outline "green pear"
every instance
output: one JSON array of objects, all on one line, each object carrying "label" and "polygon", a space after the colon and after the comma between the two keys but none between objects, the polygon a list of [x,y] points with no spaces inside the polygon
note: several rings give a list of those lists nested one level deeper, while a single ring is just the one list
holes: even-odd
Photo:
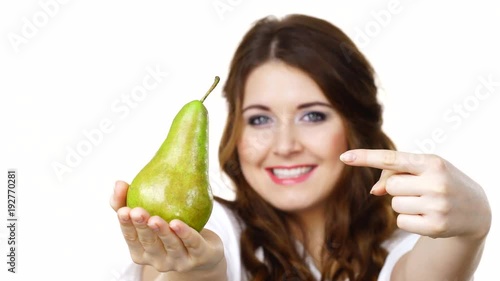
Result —
[{"label": "green pear", "polygon": [[127,194],[127,206],[131,208],[140,207],[148,211],[151,216],[157,215],[169,222],[174,219],[179,219],[199,232],[203,229],[211,214],[213,206],[213,195],[209,184],[208,167],[208,112],[203,103],[205,99],[215,87],[220,79],[216,75],[214,83],[202,99],[192,101],[183,106],[174,118],[167,136],[159,149],[150,161],[136,176],[130,184]]}]

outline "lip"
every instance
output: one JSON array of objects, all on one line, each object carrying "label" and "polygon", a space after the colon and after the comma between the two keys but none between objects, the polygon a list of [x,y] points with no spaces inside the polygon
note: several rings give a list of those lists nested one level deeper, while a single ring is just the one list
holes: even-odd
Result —
[{"label": "lip", "polygon": [[[312,174],[317,166],[318,165],[314,165],[302,164],[301,165],[285,166],[277,166],[269,167],[265,169],[268,174],[274,183],[281,185],[292,185],[300,183],[306,181]],[[274,169],[289,169],[298,168],[300,167],[311,167],[312,169],[308,172],[307,173],[294,178],[289,178],[283,179],[284,178],[279,178],[271,171]]]}]

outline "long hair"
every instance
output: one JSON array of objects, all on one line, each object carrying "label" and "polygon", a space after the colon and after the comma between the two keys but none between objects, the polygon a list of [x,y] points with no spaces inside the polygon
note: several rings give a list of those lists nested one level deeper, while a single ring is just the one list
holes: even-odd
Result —
[{"label": "long hair", "polygon": [[[251,71],[270,60],[279,60],[306,73],[317,83],[326,97],[341,116],[345,129],[348,148],[395,149],[394,144],[382,131],[382,109],[377,100],[377,89],[372,67],[350,39],[338,28],[327,21],[304,15],[289,15],[280,20],[272,17],[267,17],[257,21],[245,35],[239,45],[230,64],[229,74],[223,90],[228,106],[228,116],[219,148],[219,160],[221,168],[235,185],[235,201],[217,200],[230,208],[243,225],[240,243],[243,265],[250,280],[314,280],[301,252],[297,249],[288,220],[290,215],[270,205],[251,188],[240,169],[237,148],[238,141],[241,136],[242,110],[245,83]],[[321,265],[322,280],[376,280],[388,253],[381,245],[396,230],[395,213],[391,210],[389,197],[370,196],[369,191],[379,178],[380,170],[371,168],[345,166],[329,197],[324,246],[322,250]],[[264,260],[257,258],[256,252],[261,247]]]}]

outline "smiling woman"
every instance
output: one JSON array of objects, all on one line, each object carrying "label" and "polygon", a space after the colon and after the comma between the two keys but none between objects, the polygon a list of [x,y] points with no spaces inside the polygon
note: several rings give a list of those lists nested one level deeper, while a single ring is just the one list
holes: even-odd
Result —
[{"label": "smiling woman", "polygon": [[[236,201],[223,203],[236,211],[245,226],[241,234],[242,254],[250,280],[278,279],[284,276],[295,276],[302,280],[319,280],[321,275],[328,279],[375,280],[383,265],[388,252],[381,243],[389,239],[395,228],[395,216],[386,197],[369,197],[369,190],[380,174],[379,170],[367,168],[347,169],[338,157],[348,149],[363,147],[393,149],[393,144],[381,130],[381,108],[377,101],[372,68],[348,37],[337,28],[322,20],[296,15],[279,21],[269,18],[261,20],[243,39],[234,57],[224,92],[228,100],[230,116],[221,142],[219,159],[224,170],[236,184]],[[414,236],[398,233],[397,237],[415,241]],[[259,249],[263,251],[263,258],[257,260],[254,253]],[[304,252],[292,246],[298,240]],[[238,171],[228,163],[240,163]],[[348,57],[343,51],[346,45],[350,47]],[[271,272],[265,264],[270,264]]]},{"label": "smiling woman", "polygon": [[[314,81],[303,72],[280,61],[270,61],[254,69],[247,79],[243,103],[242,134],[237,145],[239,159],[243,176],[258,194],[276,208],[300,214],[306,209],[312,209],[313,205],[324,205],[342,170],[343,164],[339,159],[340,154],[347,150],[344,126],[340,116]],[[258,141],[264,133],[269,136],[265,139]],[[305,221],[313,221],[310,216]],[[321,209],[325,206],[316,206]]]},{"label": "smiling woman", "polygon": [[351,40],[338,28],[326,21],[303,15],[291,15],[281,19],[265,18],[257,22],[244,37],[234,55],[224,90],[229,112],[219,148],[220,166],[234,184],[236,193],[233,202],[217,198],[211,218],[200,234],[180,221],[165,222],[139,208],[131,209],[124,206],[127,183],[118,182],[110,205],[116,210],[133,260],[130,276],[137,280],[308,280],[388,281],[393,280],[471,280],[481,257],[483,246],[491,224],[491,212],[482,188],[447,161],[435,155],[420,155],[398,152],[392,142],[382,130],[382,109],[378,101],[373,69]]}]

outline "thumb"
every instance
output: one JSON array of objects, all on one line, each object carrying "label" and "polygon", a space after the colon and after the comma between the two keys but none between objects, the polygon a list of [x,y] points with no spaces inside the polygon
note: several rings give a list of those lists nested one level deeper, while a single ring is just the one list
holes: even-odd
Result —
[{"label": "thumb", "polygon": [[382,170],[382,171],[381,175],[379,179],[372,188],[370,192],[372,195],[381,196],[386,195],[387,193],[386,186],[386,182],[389,177],[395,174],[395,172],[390,170]]},{"label": "thumb", "polygon": [[370,194],[377,196],[382,196],[387,194],[387,192],[385,188],[385,184],[383,183],[379,180],[372,188],[370,192]]},{"label": "thumb", "polygon": [[126,206],[126,197],[129,185],[126,182],[122,181],[116,181],[113,193],[110,199],[110,206],[116,211],[122,207]]}]

